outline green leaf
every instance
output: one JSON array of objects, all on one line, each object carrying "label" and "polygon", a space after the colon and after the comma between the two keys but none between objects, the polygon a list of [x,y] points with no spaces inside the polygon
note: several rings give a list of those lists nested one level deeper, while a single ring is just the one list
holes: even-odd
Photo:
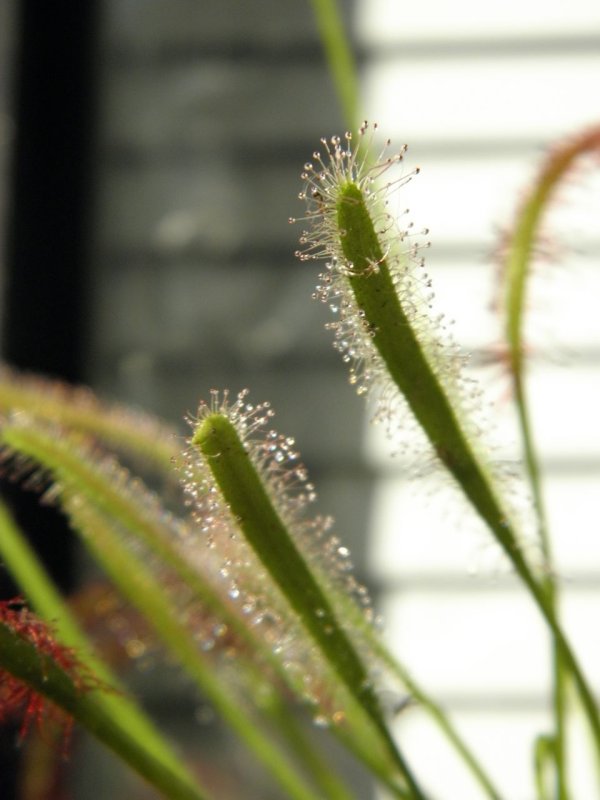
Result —
[{"label": "green leaf", "polygon": [[104,404],[86,387],[76,387],[38,376],[23,375],[3,365],[0,369],[0,410],[5,416],[16,411],[89,435],[111,446],[117,452],[124,452],[143,462],[147,466],[159,470],[166,475],[172,474],[172,460],[179,455],[176,432],[164,422],[141,411],[135,411],[118,404]]},{"label": "green leaf", "polygon": [[348,691],[365,711],[379,733],[383,744],[405,781],[412,797],[419,798],[424,796],[402,756],[398,751],[389,733],[373,690],[370,677],[335,613],[329,598],[295,544],[264,486],[234,426],[226,416],[220,413],[212,413],[199,422],[191,442],[200,450],[239,528],[269,574]]}]

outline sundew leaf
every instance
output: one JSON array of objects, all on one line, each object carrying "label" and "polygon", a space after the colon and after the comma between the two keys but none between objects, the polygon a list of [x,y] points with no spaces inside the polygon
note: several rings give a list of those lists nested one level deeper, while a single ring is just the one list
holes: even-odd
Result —
[{"label": "sundew leaf", "polygon": [[162,421],[144,412],[118,404],[103,404],[89,388],[81,386],[72,386],[60,381],[19,373],[5,365],[0,368],[0,412],[6,416],[14,411],[25,412],[31,416],[57,424],[94,437],[110,446],[115,452],[125,452],[144,462],[146,466],[159,470],[166,475],[171,475],[172,461],[179,453],[176,431]]},{"label": "sundew leaf", "polygon": [[[315,725],[328,728],[397,796],[401,796],[394,776],[397,770],[381,745],[381,737],[361,706],[344,687],[312,642],[297,615],[241,534],[237,520],[197,448],[192,443],[185,454],[181,475],[193,516],[209,551],[222,559],[221,575],[230,598],[238,604],[250,625],[271,648],[271,657],[264,660],[291,690],[313,710]],[[228,419],[235,419],[244,436],[245,445],[252,448],[253,460],[290,529],[302,543],[302,552],[314,570],[317,563],[343,591],[352,593],[361,613],[370,617],[372,613],[365,590],[356,580],[351,572],[347,549],[329,531],[331,519],[322,517],[308,518],[304,512],[315,497],[314,487],[308,482],[305,468],[299,461],[293,440],[263,427],[272,414],[268,403],[253,405],[247,402],[247,391],[242,392],[230,403],[228,391],[213,391],[210,404],[201,403],[197,416],[189,420],[194,429],[211,409],[227,409]]]},{"label": "sundew leaf", "polygon": [[[198,537],[184,520],[165,510],[156,496],[135,479],[112,458],[102,453],[98,454],[78,435],[19,415],[0,429],[0,443],[3,447],[2,458],[8,471],[29,486],[38,486],[45,489],[44,498],[64,504],[64,497],[84,498],[118,526],[133,555],[161,574],[165,590],[172,587],[173,601],[189,617],[204,617],[208,629],[211,616],[220,630],[216,638],[224,637],[229,645],[232,637],[238,641],[239,649],[257,657],[261,650],[260,642],[225,594],[218,571],[222,561],[198,546]],[[199,629],[192,632],[199,645],[208,650],[215,646],[214,634],[208,630],[204,641]]]},{"label": "sundew leaf", "polygon": [[[427,301],[420,293],[420,277],[412,274],[420,268],[406,248],[407,231],[400,231],[385,209],[384,193],[396,187],[394,182],[378,186],[376,179],[403,160],[404,149],[368,167],[367,156],[359,157],[348,133],[344,141],[335,136],[330,143],[322,139],[327,154],[314,153],[316,166],[307,163],[303,174],[307,187],[301,196],[307,201],[309,228],[300,237],[305,249],[298,254],[302,260],[327,259],[327,272],[322,276],[323,284],[317,288],[317,296],[334,307],[340,321],[333,324],[337,345],[350,365],[350,379],[361,395],[386,383],[405,399],[412,413],[424,431],[435,453],[507,551],[518,545],[509,509],[501,503],[490,465],[483,460],[464,414],[459,365],[446,350],[434,323],[427,318]],[[365,123],[360,132],[362,139],[370,130]],[[399,185],[404,183],[412,176],[400,176]]]},{"label": "sundew leaf", "polygon": [[120,704],[112,705],[105,700],[113,690],[86,670],[72,652],[53,640],[50,632],[19,612],[16,624],[4,614],[0,619],[0,674],[3,691],[3,701],[15,696],[20,686],[24,687],[24,697],[27,701],[29,711],[36,708],[36,698],[45,698],[83,726],[131,766],[166,797],[175,800],[201,800],[206,797],[196,785],[188,774],[171,759],[161,757],[149,747],[146,739],[136,736],[116,712]]},{"label": "sundew leaf", "polygon": [[[255,635],[261,622],[268,628],[270,620],[260,620],[260,611],[250,607],[249,602],[240,609],[233,603],[239,593],[222,581],[226,571],[222,565],[227,551],[216,552],[202,546],[208,536],[203,529],[210,516],[191,524],[165,510],[155,495],[147,490],[139,480],[135,480],[111,457],[97,453],[77,434],[19,415],[0,428],[1,456],[6,465],[5,469],[27,485],[45,489],[44,499],[62,502],[63,495],[82,496],[122,528],[124,541],[129,539],[132,550],[149,564],[156,564],[170,578],[165,580],[165,586],[175,583],[182,597],[201,603],[205,614],[212,613],[226,633],[239,641],[241,651],[246,650],[255,657],[262,653],[261,658],[272,668],[280,663],[272,656],[268,633],[263,633],[265,644]],[[210,521],[212,526],[222,521],[217,518]]]},{"label": "sundew leaf", "polygon": [[[210,586],[210,562],[204,561],[208,571],[203,576],[191,567],[182,546],[190,536],[190,531],[184,520],[165,510],[156,495],[148,491],[139,480],[133,480],[128,472],[114,458],[96,450],[80,435],[23,415],[17,415],[0,427],[0,444],[3,448],[2,457],[7,464],[8,471],[21,479],[26,478],[26,485],[45,487],[45,501],[57,499],[65,491],[84,496],[129,531],[132,538],[140,540],[159,559],[181,577],[210,608],[217,609],[227,622],[236,623],[228,618],[219,593]],[[53,480],[46,488],[46,471],[51,473]]]},{"label": "sundew leaf", "polygon": [[231,518],[266,574],[278,588],[302,626],[348,693],[364,711],[377,733],[383,747],[405,785],[405,792],[409,797],[424,798],[423,793],[390,735],[372,685],[372,680],[342,623],[338,618],[331,598],[297,545],[303,510],[312,492],[312,486],[292,492],[286,490],[295,483],[302,485],[305,481],[304,469],[300,464],[288,469],[287,461],[295,462],[297,455],[289,449],[294,444],[270,431],[263,440],[252,436],[263,427],[272,414],[267,404],[256,406],[246,404],[243,392],[231,406],[226,393],[223,402],[214,394],[210,405],[201,405],[190,447],[198,452],[214,483],[207,479],[203,488],[191,482],[188,486],[190,493],[209,497],[220,494]]},{"label": "sundew leaf", "polygon": [[524,311],[526,307],[527,285],[546,212],[563,183],[569,176],[582,158],[591,154],[600,155],[600,126],[595,126],[571,138],[551,149],[532,187],[518,209],[513,228],[507,235],[503,248],[501,277],[503,285],[506,339],[509,345],[511,370],[515,374],[520,374],[523,368],[524,355],[523,334]]},{"label": "sundew leaf", "polygon": [[[65,646],[59,642],[54,631],[49,624],[31,612],[20,596],[12,599],[0,601],[0,622],[6,629],[32,645],[40,659],[49,658],[71,681],[83,693],[89,691],[93,688],[100,688],[100,682],[77,656],[74,650]],[[9,656],[8,663],[9,670],[0,670],[0,723],[10,719],[16,719],[20,721],[19,739],[24,739],[34,724],[41,727],[50,719],[60,724],[64,732],[69,729],[72,721],[70,715],[62,713],[42,694],[34,687],[13,674],[15,665]],[[113,688],[106,685],[102,689],[109,691]]]},{"label": "sundew leaf", "polygon": [[[404,398],[438,458],[494,536],[549,625],[563,657],[573,675],[600,754],[600,720],[593,694],[561,629],[542,581],[522,553],[518,518],[504,495],[502,477],[487,458],[470,413],[470,397],[461,379],[458,359],[442,342],[434,320],[430,319],[423,277],[415,273],[422,264],[413,245],[408,245],[410,229],[402,231],[386,209],[387,196],[412,177],[403,175],[384,184],[380,178],[402,161],[405,148],[388,157],[389,140],[379,158],[372,160],[364,147],[353,147],[351,133],[322,142],[325,153],[315,152],[301,175],[306,188],[299,195],[308,204],[304,221],[310,225],[299,238],[304,249],[297,252],[302,261],[325,259],[327,263],[315,296],[331,305],[339,320],[333,323],[337,347],[351,365],[351,380],[361,395],[380,387],[385,413],[390,413],[390,397]],[[363,138],[370,130],[366,122],[359,131]]]},{"label": "sundew leaf", "polygon": [[523,444],[524,456],[538,518],[539,535],[548,573],[547,588],[551,595],[554,591],[552,578],[551,555],[545,508],[542,495],[539,463],[531,429],[530,415],[524,376],[525,353],[524,324],[528,284],[536,257],[536,247],[540,237],[546,212],[563,183],[570,175],[583,157],[591,155],[600,155],[600,126],[595,126],[557,146],[550,151],[531,190],[524,199],[517,213],[513,230],[506,235],[502,253],[500,275],[509,363]]},{"label": "sundew leaf", "polygon": [[[544,583],[549,603],[556,609],[558,589],[554,575],[552,552],[545,505],[542,492],[540,467],[531,428],[530,413],[524,376],[524,322],[528,282],[536,259],[536,245],[539,240],[545,214],[560,186],[583,156],[600,153],[600,127],[595,126],[551,150],[532,189],[525,198],[518,211],[514,228],[506,237],[502,254],[502,268],[499,272],[504,298],[505,333],[508,346],[508,356],[526,467],[538,522],[538,533],[546,570]],[[561,792],[566,793],[566,752],[565,733],[566,699],[565,666],[559,650],[554,651],[554,702],[556,729],[553,741],[553,753]],[[540,748],[545,740],[540,739]]]}]

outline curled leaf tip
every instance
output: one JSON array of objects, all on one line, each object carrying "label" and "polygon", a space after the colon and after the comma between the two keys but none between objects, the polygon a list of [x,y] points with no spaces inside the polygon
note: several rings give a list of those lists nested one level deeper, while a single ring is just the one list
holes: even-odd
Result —
[{"label": "curled leaf tip", "polygon": [[519,379],[521,375],[526,354],[523,331],[524,313],[526,307],[528,283],[533,264],[540,252],[540,244],[543,239],[544,219],[553,200],[566,180],[586,156],[600,157],[600,126],[596,125],[568,138],[551,149],[543,162],[535,182],[520,204],[512,230],[504,235],[500,253],[501,268],[499,272],[503,301],[501,305],[504,313],[506,338],[509,349],[509,364],[512,372]]}]

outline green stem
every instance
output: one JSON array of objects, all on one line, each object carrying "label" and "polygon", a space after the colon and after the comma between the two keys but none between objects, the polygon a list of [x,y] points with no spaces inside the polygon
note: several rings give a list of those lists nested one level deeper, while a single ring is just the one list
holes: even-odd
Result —
[{"label": "green stem", "polygon": [[538,800],[551,800],[552,795],[547,789],[547,771],[548,765],[555,769],[555,759],[556,755],[555,748],[556,743],[553,737],[543,736],[539,736],[535,742],[534,757],[534,774]]},{"label": "green stem", "polygon": [[[504,274],[505,283],[506,337],[508,343],[511,371],[526,466],[539,525],[539,535],[547,573],[544,583],[550,605],[556,614],[558,601],[558,588],[553,576],[552,555],[541,485],[539,466],[530,426],[528,404],[524,381],[524,313],[529,276],[540,229],[546,210],[558,187],[577,159],[584,154],[600,150],[600,127],[595,127],[573,138],[550,153],[530,194],[519,211],[515,228],[508,242]],[[566,757],[566,709],[567,669],[556,642],[553,649],[553,695],[555,720],[554,755],[556,768],[558,797],[562,800],[569,799]]]},{"label": "green stem", "polygon": [[201,451],[214,478],[239,527],[265,568],[299,617],[303,625],[355,700],[364,708],[415,798],[424,796],[403,757],[397,749],[385,724],[367,672],[343,629],[338,622],[330,602],[294,543],[286,527],[272,503],[234,426],[223,414],[213,413],[206,417],[197,427],[191,442]]},{"label": "green stem", "polygon": [[346,35],[339,7],[336,0],[311,0],[317,24],[334,83],[347,124],[351,130],[355,129],[358,121],[358,78],[355,60]]},{"label": "green stem", "polygon": [[[546,511],[542,491],[538,461],[531,431],[526,393],[521,372],[513,374],[517,412],[524,452],[526,469],[529,479],[533,502],[538,522],[538,532],[546,573],[543,579],[543,585],[551,608],[556,616],[558,608],[558,589],[553,572],[553,563],[551,545],[548,529]],[[552,648],[553,680],[553,702],[555,725],[555,731],[553,739],[553,760],[556,772],[557,796],[559,800],[569,800],[566,752],[567,676],[568,671],[557,642],[553,639]]]},{"label": "green stem", "polygon": [[359,307],[373,333],[373,342],[393,381],[406,399],[415,417],[425,432],[439,458],[453,476],[474,508],[487,524],[535,601],[553,633],[562,658],[566,659],[575,679],[594,738],[597,751],[600,755],[600,722],[594,698],[575,657],[559,625],[545,590],[538,582],[522,555],[516,534],[495,492],[492,477],[475,452],[457,417],[456,412],[435,370],[428,359],[396,292],[392,277],[361,191],[353,182],[341,187],[337,207],[339,230],[345,233],[339,238],[344,255],[353,268],[348,278]]}]

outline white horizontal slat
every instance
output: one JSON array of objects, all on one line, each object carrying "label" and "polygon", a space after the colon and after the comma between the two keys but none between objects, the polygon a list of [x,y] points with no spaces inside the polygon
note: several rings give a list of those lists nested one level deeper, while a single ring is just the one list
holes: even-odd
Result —
[{"label": "white horizontal slat", "polygon": [[600,454],[600,427],[597,416],[598,400],[600,396],[600,368],[577,368],[573,367],[560,370],[540,369],[534,371],[529,381],[532,408],[535,412],[532,424],[534,435],[539,443],[539,451],[542,457],[564,457],[574,459],[586,458],[597,459]]},{"label": "white horizontal slat", "polygon": [[[533,743],[538,735],[551,730],[550,716],[540,711],[510,709],[506,714],[501,711],[455,712],[450,708],[452,719],[467,742],[480,759],[503,797],[513,800],[529,800],[536,796],[533,781]],[[432,797],[466,800],[481,800],[485,796],[440,733],[417,708],[400,715],[394,727],[408,760]],[[571,740],[570,781],[574,797],[578,800],[597,800],[597,781],[588,769],[593,757],[579,728]],[[379,800],[392,800],[382,791],[376,795]]]},{"label": "white horizontal slat", "polygon": [[[468,574],[497,569],[504,565],[498,548],[464,502],[444,488],[441,476],[437,474],[429,483],[429,489],[419,488],[418,483],[395,478],[383,478],[378,481],[373,493],[371,523],[371,539],[372,547],[369,565],[371,571],[378,580],[394,582],[417,575],[427,576],[431,579],[453,576],[469,581]],[[441,484],[443,495],[428,496],[432,484]]]},{"label": "white horizontal slat", "polygon": [[[409,601],[392,597],[393,611],[388,612],[387,632],[392,646],[428,692],[438,697],[445,691],[457,699],[443,703],[457,726],[507,797],[531,797],[532,745],[537,735],[549,729],[550,719],[543,711],[543,699],[549,691],[549,661],[545,655],[547,644],[541,623],[532,616],[533,610],[526,598],[510,593],[433,596],[413,594]],[[401,744],[410,762],[435,797],[459,797],[463,800],[478,800],[481,794],[437,729],[417,707],[400,715],[394,726]],[[600,647],[589,635],[598,617],[600,602],[593,592],[571,594],[563,603],[565,626],[589,676],[597,676],[600,663]],[[590,771],[589,743],[579,725],[570,725],[569,746],[573,792],[579,800],[596,799],[594,778]],[[496,689],[503,693],[497,709],[476,707],[482,691],[493,704]],[[475,709],[465,711],[465,703]]]},{"label": "white horizontal slat", "polygon": [[566,581],[568,589],[569,580],[579,572],[590,573],[596,570],[600,575],[600,538],[597,521],[598,500],[600,493],[600,470],[594,474],[586,475],[576,473],[550,477],[546,481],[544,494],[548,512],[554,557],[560,574]]},{"label": "white horizontal slat", "polygon": [[[576,363],[579,355],[591,348],[596,351],[600,348],[600,315],[597,310],[600,293],[600,271],[597,267],[598,257],[591,249],[587,254],[566,253],[562,259],[555,263],[544,261],[533,266],[533,273],[528,283],[524,324],[524,338],[531,361],[547,359],[554,363]],[[437,258],[434,247],[427,260],[427,270],[432,280],[435,293],[435,311],[444,313],[447,320],[452,320],[453,339],[469,352],[481,348],[491,348],[490,357],[500,356],[505,316],[502,304],[504,300],[504,286],[500,274],[499,260],[491,256],[467,256],[459,261]]]},{"label": "white horizontal slat", "polygon": [[469,40],[487,36],[492,39],[515,38],[529,38],[534,34],[538,37],[562,37],[570,35],[600,33],[600,9],[596,0],[577,0],[567,3],[562,0],[510,0],[492,5],[479,3],[474,0],[456,0],[450,4],[442,0],[423,0],[408,7],[394,0],[370,0],[358,4],[358,12],[354,20],[354,31],[360,41],[369,44],[425,41]]},{"label": "white horizontal slat", "polygon": [[[502,562],[497,546],[493,543],[489,533],[474,521],[471,514],[463,502],[444,494],[443,498],[428,497],[425,490],[410,482],[390,477],[379,480],[374,491],[371,520],[372,534],[372,550],[370,568],[375,576],[382,581],[400,581],[415,575],[424,575],[430,578],[453,576],[468,581],[467,573],[487,573],[500,567]],[[587,575],[600,570],[600,537],[595,523],[600,482],[600,474],[552,474],[544,484],[548,509],[549,527],[557,570],[568,588],[577,575]],[[431,481],[441,480],[439,476]]]},{"label": "white horizontal slat", "polygon": [[[495,587],[482,581],[480,588],[474,587],[470,590],[436,591],[415,589],[405,595],[401,590],[389,591],[382,605],[385,635],[390,647],[418,680],[436,696],[480,697],[485,694],[492,699],[497,693],[534,698],[543,696],[549,686],[551,668],[547,650],[548,642],[545,623],[530,598],[520,589]],[[583,668],[594,684],[598,684],[600,673],[600,640],[589,633],[596,630],[600,609],[600,598],[595,591],[582,589],[563,593],[561,605],[563,624]]]},{"label": "white horizontal slat", "polygon": [[[390,132],[394,145],[409,143],[409,150],[406,159],[407,171],[416,166],[420,167],[420,174],[416,176],[392,197],[392,208],[398,212],[410,209],[409,217],[414,222],[415,230],[426,227],[430,230],[427,239],[431,240],[433,253],[436,246],[469,242],[479,245],[482,255],[490,251],[496,242],[498,226],[511,220],[520,191],[530,180],[531,158],[500,155],[486,160],[467,155],[460,158],[444,159],[420,154],[418,146],[411,148],[413,140],[418,144],[418,137],[408,131],[403,131],[397,136]],[[381,123],[382,134],[387,135],[389,128]]]},{"label": "white horizontal slat", "polygon": [[415,677],[437,697],[447,694],[464,697],[488,695],[492,698],[496,692],[538,697],[545,691],[550,675],[550,666],[547,656],[547,635],[538,613],[530,599],[519,589],[485,591],[481,590],[436,592],[415,589],[405,596],[401,590],[388,592],[382,606],[385,636],[390,646]]},{"label": "white horizontal slat", "polygon": [[595,97],[600,71],[600,53],[596,55],[576,55],[569,57],[522,57],[507,59],[450,59],[441,57],[427,60],[403,59],[368,66],[364,75],[363,96],[368,99],[368,114],[379,122],[385,134],[413,143],[421,139],[440,141],[455,139],[460,141],[528,139],[535,141],[549,141],[597,120],[596,109],[590,106],[590,97]]},{"label": "white horizontal slat", "polygon": [[[524,337],[531,359],[545,358],[560,363],[576,362],[579,353],[589,348],[600,349],[600,315],[597,308],[600,295],[600,273],[597,254],[591,246],[586,253],[564,252],[557,262],[541,261],[533,265],[533,273],[528,285],[524,325]],[[493,257],[466,259],[459,264],[435,258],[435,248],[428,261],[436,297],[436,308],[454,321],[453,331],[456,341],[468,350],[496,345],[501,341],[504,316],[500,305],[503,300],[503,286],[499,272],[499,261]],[[500,347],[495,347],[495,352],[500,354]]]}]

